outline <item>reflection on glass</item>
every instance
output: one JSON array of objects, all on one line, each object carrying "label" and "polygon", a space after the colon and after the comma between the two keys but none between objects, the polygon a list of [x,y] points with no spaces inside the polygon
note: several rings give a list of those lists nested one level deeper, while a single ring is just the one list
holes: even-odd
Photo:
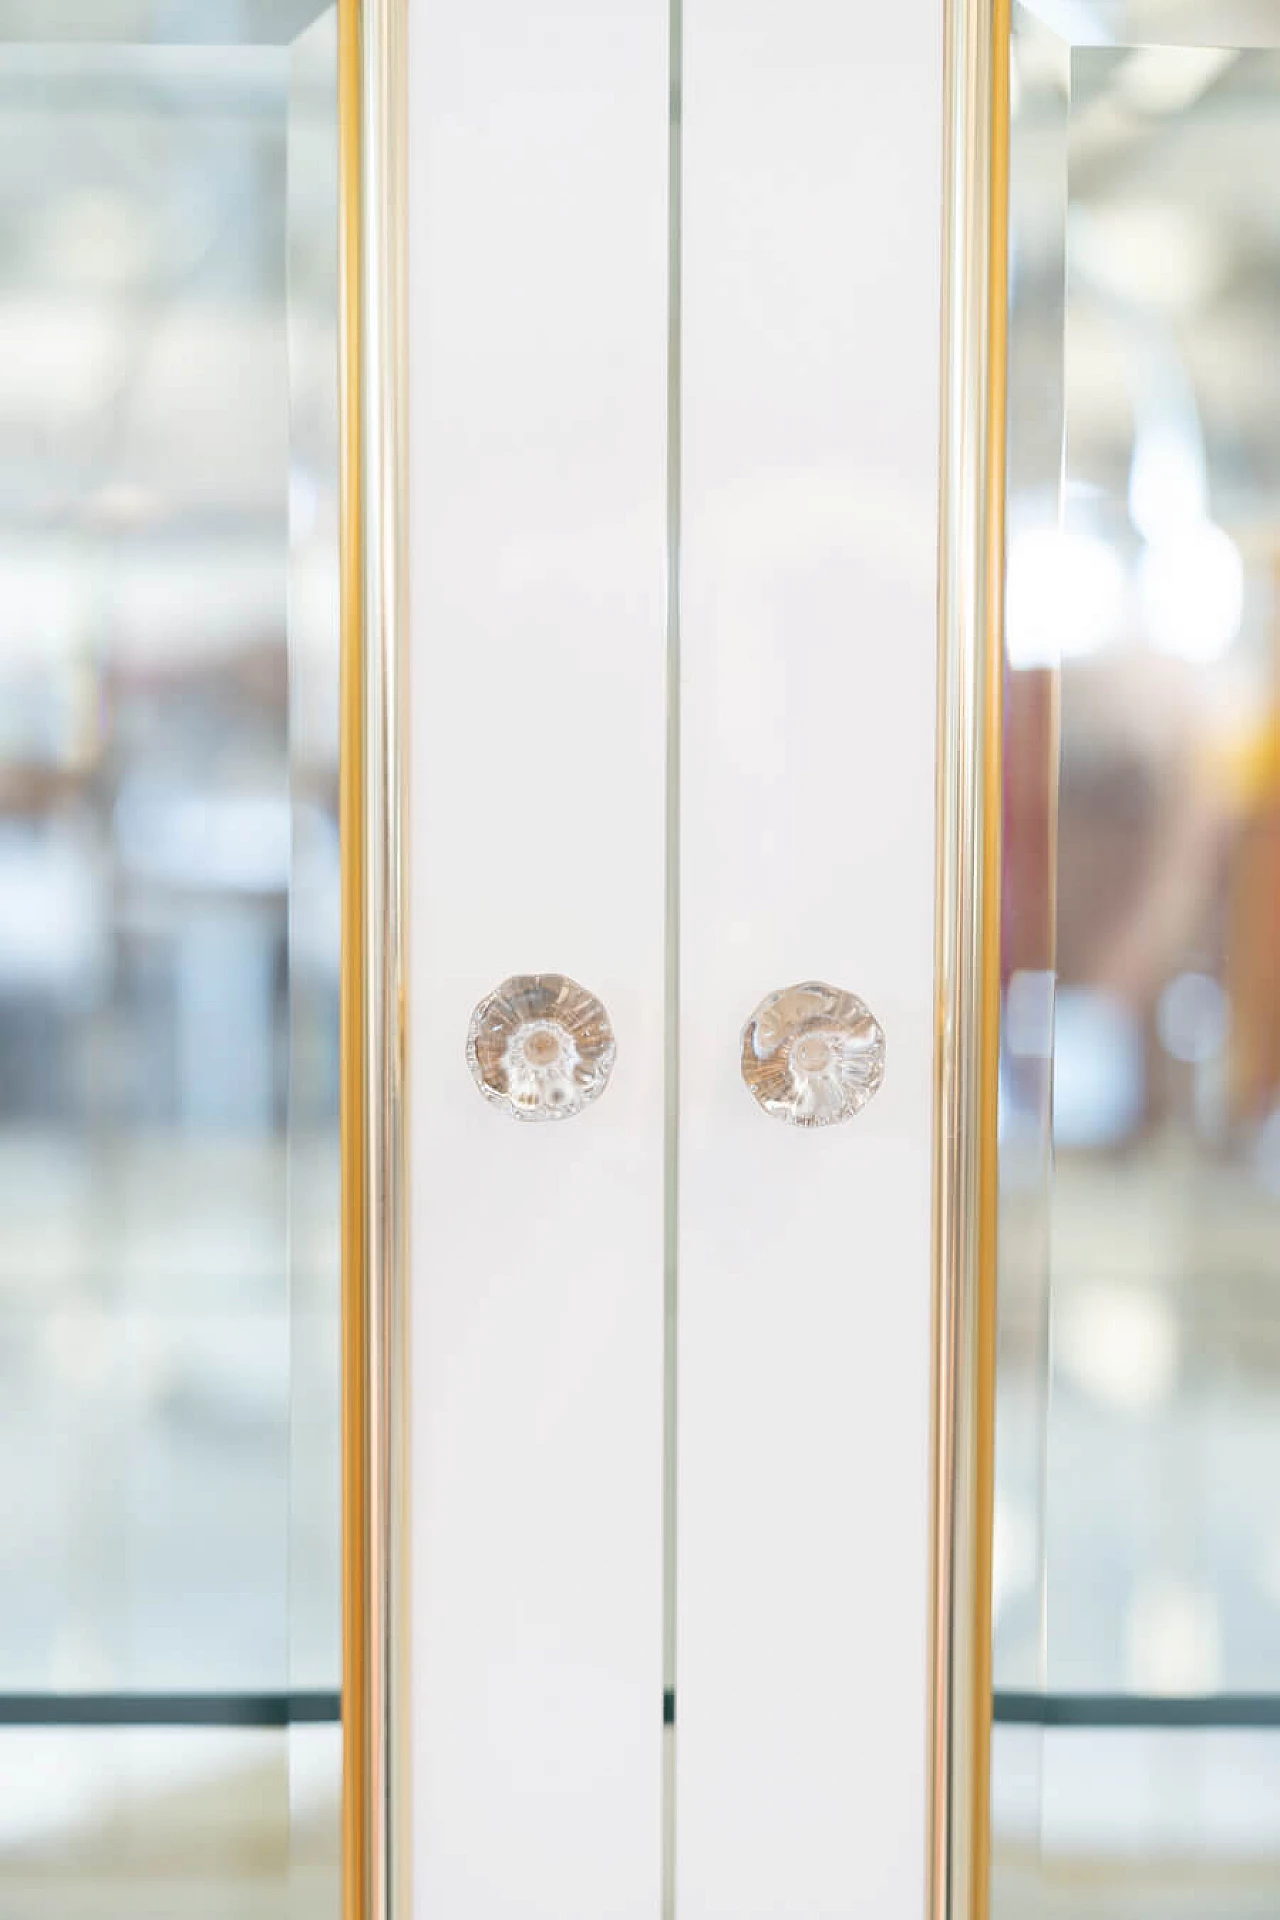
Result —
[{"label": "reflection on glass", "polygon": [[[998,1912],[1013,1915],[1249,1914],[1280,1911],[1280,1504],[1280,742],[1280,391],[1269,346],[1280,316],[1280,50],[1065,45],[1029,10],[1018,10],[1014,51],[1001,1136],[1001,1296],[994,1633],[997,1692],[1030,1724],[998,1726],[993,1760]],[[1036,1730],[1033,1695],[1047,1694],[1074,1724]]]},{"label": "reflection on glass", "polygon": [[[150,1875],[170,1876],[169,1911],[210,1911],[222,1876],[272,1883],[275,1905],[218,1903],[218,1914],[290,1912],[290,1830],[300,1754],[321,1751],[324,1731],[286,1734],[282,1704],[291,1688],[337,1690],[337,1607],[336,53],[333,9],[292,7],[289,44],[235,44],[244,7],[206,0],[197,44],[0,45],[0,852],[0,1454],[5,1516],[0,1584],[0,1687],[56,1721],[66,1695],[229,1696],[274,1700],[275,1729],[19,1727],[0,1733],[0,1907],[8,1917],[144,1911]],[[336,1749],[328,1742],[320,1818],[298,1826],[328,1866],[297,1912],[334,1912]]]}]

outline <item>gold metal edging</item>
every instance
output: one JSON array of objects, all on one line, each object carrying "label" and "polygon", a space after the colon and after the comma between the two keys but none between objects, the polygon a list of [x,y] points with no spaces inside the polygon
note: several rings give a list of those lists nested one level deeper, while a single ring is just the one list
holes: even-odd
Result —
[{"label": "gold metal edging", "polygon": [[342,907],[341,1035],[343,1532],[343,1920],[409,1920],[408,1781],[408,1372],[404,987],[406,934],[404,853],[407,608],[405,565],[406,468],[404,72],[405,0],[338,0],[341,270],[340,374],[342,505],[341,787]]},{"label": "gold metal edging", "polygon": [[994,1439],[998,1025],[1000,974],[1001,714],[1006,376],[1010,0],[948,0],[946,12],[944,182],[944,283],[940,516],[936,974],[937,982],[934,1196],[933,1506],[927,1920],[986,1920],[989,1911],[991,1679],[991,1572]]},{"label": "gold metal edging", "polygon": [[363,1008],[365,998],[363,637],[361,611],[363,544],[360,412],[360,65],[359,0],[339,0],[341,652],[340,683],[341,1007],[340,1086],[342,1290],[342,1582],[343,1636],[342,1867],[344,1920],[365,1920],[369,1827],[369,1455],[365,1138],[367,1094]]}]

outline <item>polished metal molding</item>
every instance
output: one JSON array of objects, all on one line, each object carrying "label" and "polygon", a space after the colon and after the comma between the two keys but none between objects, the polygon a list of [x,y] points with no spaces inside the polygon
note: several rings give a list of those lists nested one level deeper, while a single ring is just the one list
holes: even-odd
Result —
[{"label": "polished metal molding", "polygon": [[769,993],[754,1010],[744,1028],[741,1041],[741,1075],[747,1087],[763,1111],[786,1124],[802,1128],[820,1128],[847,1121],[861,1111],[881,1086],[885,1069],[885,1033],[869,1008],[857,995],[819,981],[807,981]]},{"label": "polished metal molding", "polygon": [[1004,466],[1007,363],[1010,0],[948,0],[946,11],[944,166],[945,233],[940,494],[937,842],[931,1633],[926,1920],[988,1920],[990,1846],[989,1773],[992,1707],[991,1570],[994,1457],[997,1118],[1000,929],[1001,693],[1004,548]]},{"label": "polished metal molding", "polygon": [[408,1308],[406,1076],[407,550],[406,328],[405,324],[407,0],[339,0],[342,538],[341,830],[342,872],[343,1920],[411,1920],[410,1803]]},{"label": "polished metal molding", "polygon": [[481,1095],[512,1118],[525,1121],[558,1121],[575,1116],[604,1092],[615,1060],[616,1042],[604,1003],[564,974],[548,973],[511,976],[485,996],[474,1009],[468,1028],[466,1058]]}]

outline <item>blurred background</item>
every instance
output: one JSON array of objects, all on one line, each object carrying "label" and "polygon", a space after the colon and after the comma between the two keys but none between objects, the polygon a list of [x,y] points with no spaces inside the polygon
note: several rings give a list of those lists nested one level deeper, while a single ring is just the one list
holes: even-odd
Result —
[{"label": "blurred background", "polygon": [[1067,46],[1018,8],[1013,65],[999,1390],[994,1634],[998,1721],[993,1782],[998,1915],[1259,1915],[1280,1912],[1280,360],[1280,52]]},{"label": "blurred background", "polygon": [[31,45],[10,7],[0,48],[0,1502],[0,1908],[6,1917],[315,1915],[337,1912],[339,1613],[337,235],[336,37],[333,8],[201,0],[200,7],[103,7],[101,42]]}]

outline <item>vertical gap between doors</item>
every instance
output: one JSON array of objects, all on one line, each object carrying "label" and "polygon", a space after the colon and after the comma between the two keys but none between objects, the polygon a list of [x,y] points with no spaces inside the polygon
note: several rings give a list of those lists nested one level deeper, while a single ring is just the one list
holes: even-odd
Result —
[{"label": "vertical gap between doors", "polygon": [[665,645],[666,751],[665,774],[664,936],[664,1179],[663,1290],[664,1302],[663,1419],[663,1669],[661,1891],[661,1920],[674,1920],[676,1899],[677,1429],[680,1060],[681,760],[681,658],[682,230],[683,0],[669,0],[668,31],[669,92],[667,201],[667,361],[665,551],[666,584]]}]

